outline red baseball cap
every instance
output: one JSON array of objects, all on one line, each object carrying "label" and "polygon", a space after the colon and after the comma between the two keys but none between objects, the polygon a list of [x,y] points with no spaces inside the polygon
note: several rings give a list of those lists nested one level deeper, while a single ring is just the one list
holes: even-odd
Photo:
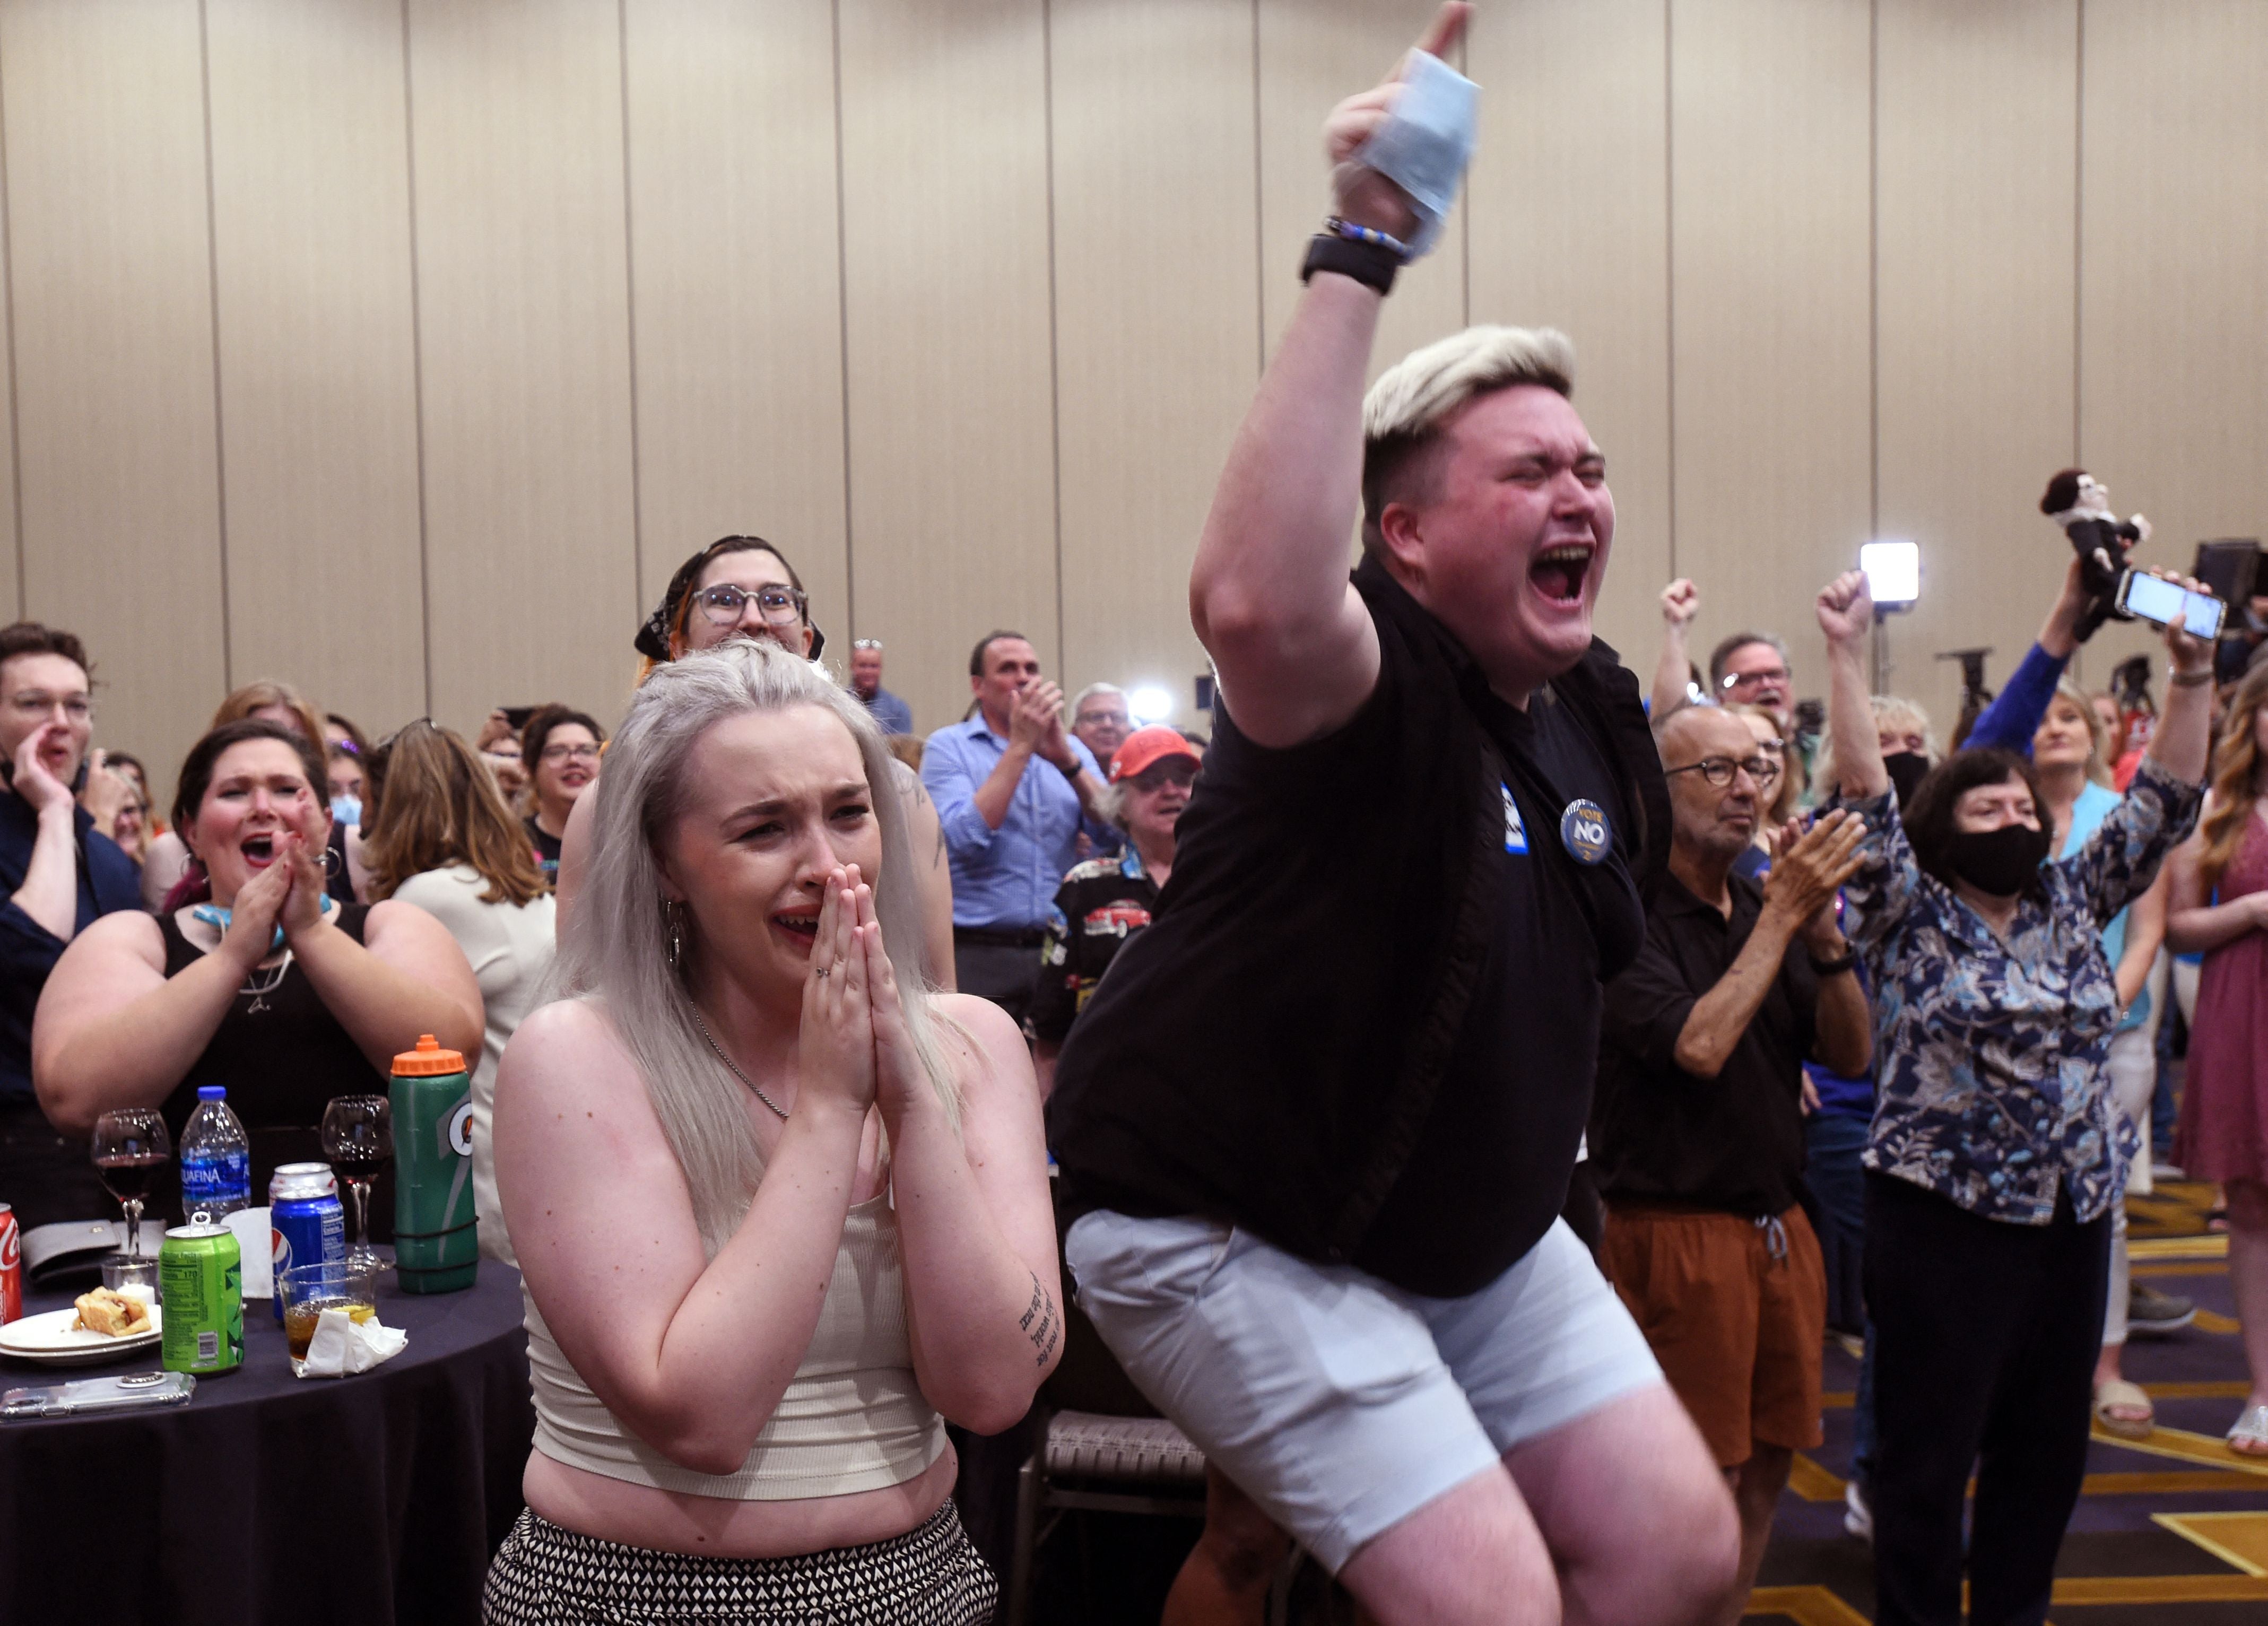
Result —
[{"label": "red baseball cap", "polygon": [[1137,776],[1159,761],[1179,755],[1196,764],[1201,764],[1202,754],[1176,730],[1165,725],[1152,725],[1135,731],[1126,738],[1111,758],[1108,776],[1111,783]]}]

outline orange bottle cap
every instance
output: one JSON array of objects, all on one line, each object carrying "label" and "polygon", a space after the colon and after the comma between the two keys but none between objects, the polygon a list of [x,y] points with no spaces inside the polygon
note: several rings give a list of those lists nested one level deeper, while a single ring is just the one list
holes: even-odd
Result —
[{"label": "orange bottle cap", "polygon": [[465,1071],[464,1056],[455,1050],[440,1048],[434,1034],[421,1034],[414,1049],[395,1055],[391,1071],[395,1077],[438,1076]]}]

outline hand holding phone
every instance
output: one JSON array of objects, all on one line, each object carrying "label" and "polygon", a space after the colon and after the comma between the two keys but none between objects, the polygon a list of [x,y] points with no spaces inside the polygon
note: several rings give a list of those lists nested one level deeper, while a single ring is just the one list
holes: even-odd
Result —
[{"label": "hand holding phone", "polygon": [[2146,572],[2130,570],[2121,578],[2116,601],[2117,610],[2165,626],[2179,624],[2192,636],[2208,642],[2219,638],[2227,607],[2223,601],[2206,592],[2184,587],[2180,582]]}]

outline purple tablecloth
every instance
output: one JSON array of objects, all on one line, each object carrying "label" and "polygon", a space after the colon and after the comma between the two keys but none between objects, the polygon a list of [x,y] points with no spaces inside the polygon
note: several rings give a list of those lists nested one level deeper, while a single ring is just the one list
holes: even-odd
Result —
[{"label": "purple tablecloth", "polygon": [[[340,1380],[301,1380],[291,1375],[284,1335],[266,1300],[247,1301],[246,1363],[234,1374],[202,1379],[187,1406],[55,1420],[0,1423],[0,1622],[151,1622],[179,1626],[247,1622],[475,1622],[487,1563],[520,1509],[519,1483],[534,1429],[519,1279],[511,1269],[484,1260],[474,1289],[431,1297],[400,1294],[389,1272],[379,1288],[379,1320],[409,1333],[406,1350],[375,1371]],[[57,1369],[0,1359],[0,1388],[156,1368],[154,1350],[105,1365]],[[70,1294],[27,1295],[26,1313],[68,1306]]]}]

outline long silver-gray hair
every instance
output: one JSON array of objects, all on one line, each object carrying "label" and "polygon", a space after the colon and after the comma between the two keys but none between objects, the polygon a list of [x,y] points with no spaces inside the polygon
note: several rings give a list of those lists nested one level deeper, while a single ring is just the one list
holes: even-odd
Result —
[{"label": "long silver-gray hair", "polygon": [[923,972],[923,915],[895,760],[866,710],[813,664],[770,643],[740,638],[656,667],[606,754],[596,789],[589,866],[577,901],[575,931],[563,935],[546,989],[549,997],[585,997],[601,1004],[646,1080],[651,1100],[685,1176],[706,1247],[712,1255],[738,1227],[764,1167],[741,1085],[721,1063],[699,1031],[683,975],[670,964],[658,845],[688,800],[687,762],[696,742],[712,725],[738,715],[815,705],[840,721],[858,745],[881,838],[880,873],[870,879],[885,945],[917,1049],[949,1115],[958,1123],[958,1093],[936,1048],[930,986]]}]

